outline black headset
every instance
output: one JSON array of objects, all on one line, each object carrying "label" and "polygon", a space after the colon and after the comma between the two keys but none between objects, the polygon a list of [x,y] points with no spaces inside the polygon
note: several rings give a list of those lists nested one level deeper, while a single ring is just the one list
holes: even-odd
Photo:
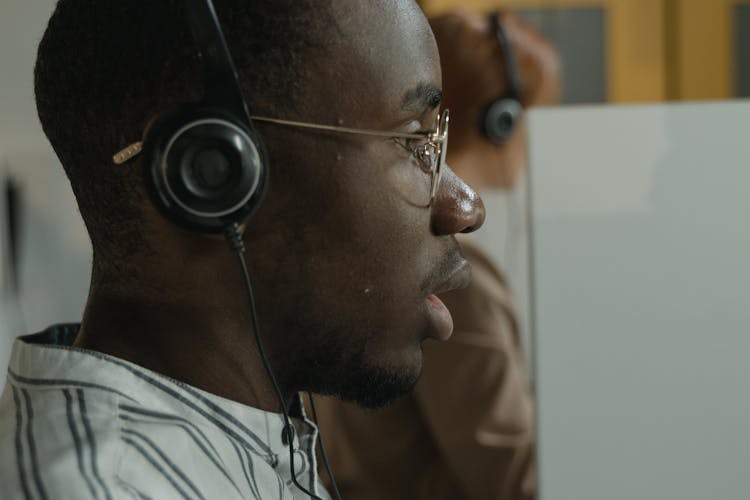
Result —
[{"label": "black headset", "polygon": [[521,99],[518,71],[510,42],[500,22],[500,13],[492,13],[489,17],[490,26],[497,39],[505,64],[506,83],[508,88],[506,92],[495,99],[486,106],[480,116],[480,127],[485,136],[498,145],[507,141],[511,136],[523,110]]},{"label": "black headset", "polygon": [[204,66],[204,95],[201,102],[183,105],[159,114],[147,131],[143,147],[145,184],[154,203],[165,216],[183,228],[202,233],[220,233],[247,220],[260,203],[265,191],[268,174],[268,163],[266,149],[259,135],[252,125],[247,105],[243,97],[236,71],[211,0],[189,0],[185,2],[191,32],[200,50],[200,59]]},{"label": "black headset", "polygon": [[[182,105],[158,115],[148,129],[143,144],[143,169],[147,191],[158,209],[170,220],[185,229],[201,233],[223,233],[236,253],[247,290],[254,335],[262,362],[279,401],[284,422],[283,435],[289,448],[292,480],[297,487],[313,499],[322,500],[299,483],[296,476],[293,441],[294,430],[287,407],[264,350],[250,278],[244,256],[245,249],[239,226],[248,219],[259,205],[266,190],[268,171],[268,159],[266,149],[259,135],[252,125],[249,110],[243,96],[237,73],[215,10],[211,0],[186,0],[185,5],[191,32],[200,51],[200,57],[204,67],[204,97],[200,102]],[[322,456],[336,499],[341,499],[321,440]],[[310,394],[310,402],[316,422],[315,408]]]}]

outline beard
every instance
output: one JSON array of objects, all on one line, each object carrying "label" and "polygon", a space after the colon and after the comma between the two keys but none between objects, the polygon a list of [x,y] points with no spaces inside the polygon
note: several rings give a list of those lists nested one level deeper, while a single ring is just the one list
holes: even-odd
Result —
[{"label": "beard", "polygon": [[418,381],[420,371],[372,364],[368,364],[355,358],[347,369],[342,369],[336,378],[328,378],[328,384],[320,383],[315,391],[311,391],[336,397],[344,401],[352,402],[364,408],[371,409],[377,409],[388,405],[410,393]]},{"label": "beard", "polygon": [[368,409],[379,409],[409,394],[414,388],[420,376],[422,365],[422,349],[417,341],[411,350],[408,361],[398,364],[383,360],[377,353],[378,340],[384,333],[380,331],[366,329],[360,324],[356,330],[327,322],[311,320],[314,316],[305,301],[298,301],[295,314],[288,317],[284,330],[286,338],[282,350],[274,349],[276,362],[272,364],[285,391],[290,392],[307,391],[318,394],[332,396]]}]

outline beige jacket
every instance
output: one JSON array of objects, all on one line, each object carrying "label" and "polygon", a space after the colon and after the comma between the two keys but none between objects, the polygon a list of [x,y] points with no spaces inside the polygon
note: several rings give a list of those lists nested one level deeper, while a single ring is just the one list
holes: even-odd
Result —
[{"label": "beige jacket", "polygon": [[462,239],[462,248],[473,269],[473,280],[468,288],[441,296],[454,316],[455,331],[448,342],[425,341],[423,374],[413,394],[382,410],[366,411],[330,398],[316,398],[319,423],[337,483],[344,500],[419,500],[462,499],[525,500],[535,498],[533,405],[520,347],[516,313],[504,277],[483,252],[469,240]]}]

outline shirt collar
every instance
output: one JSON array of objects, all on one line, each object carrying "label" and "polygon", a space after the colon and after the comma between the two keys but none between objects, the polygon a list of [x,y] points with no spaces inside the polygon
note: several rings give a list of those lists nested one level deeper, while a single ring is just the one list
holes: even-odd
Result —
[{"label": "shirt collar", "polygon": [[[119,395],[122,404],[133,404],[168,413],[176,414],[202,425],[214,425],[231,437],[254,450],[275,467],[289,462],[289,446],[282,437],[284,422],[281,414],[262,410],[217,396],[113,356],[72,346],[80,324],[65,324],[52,326],[37,334],[20,337],[14,343],[8,372],[11,382],[31,385],[38,384],[68,386],[105,390]],[[297,417],[292,418],[296,431],[294,438],[294,448],[309,451],[314,448],[318,429],[305,415],[303,405],[296,401]]]}]

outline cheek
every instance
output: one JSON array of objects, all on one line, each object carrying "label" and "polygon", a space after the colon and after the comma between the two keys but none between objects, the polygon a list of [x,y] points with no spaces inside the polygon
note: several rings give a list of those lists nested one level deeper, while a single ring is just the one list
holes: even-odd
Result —
[{"label": "cheek", "polygon": [[406,200],[402,191],[396,188],[402,186],[403,176],[387,174],[376,176],[361,176],[356,185],[351,185],[347,196],[342,196],[329,218],[318,226],[318,231],[309,233],[310,245],[317,248],[309,269],[312,277],[321,283],[321,292],[352,304],[357,304],[357,308],[375,307],[396,309],[400,301],[415,299],[420,284],[426,273],[422,266],[428,261],[425,240],[429,226],[428,211],[414,206]]},{"label": "cheek", "polygon": [[320,256],[317,262],[326,270],[320,269],[318,273],[327,274],[352,294],[360,297],[364,300],[381,300],[385,297],[397,296],[404,293],[404,289],[417,288],[414,283],[421,272],[418,263],[426,261],[419,255],[424,249],[423,235],[418,229],[421,223],[404,210],[400,195],[392,194],[379,196],[368,204],[365,210],[350,213],[343,219],[338,219],[334,226],[327,226],[323,241],[319,242]]},{"label": "cheek", "polygon": [[410,153],[403,151],[403,154],[399,162],[391,166],[387,171],[385,175],[385,179],[387,183],[387,189],[398,198],[398,202],[403,206],[410,206],[412,209],[417,208],[426,209],[430,202],[432,180],[432,176],[420,167]]},{"label": "cheek", "polygon": [[429,210],[415,202],[415,196],[429,197],[429,176],[400,155],[399,146],[389,142],[374,140],[362,146],[353,146],[347,149],[339,144],[333,151],[341,151],[339,155],[328,155],[322,163],[300,165],[309,181],[296,183],[288,205],[278,212],[285,247],[279,247],[277,255],[291,254],[282,265],[288,282],[296,281],[295,288],[307,290],[329,310],[342,314],[348,309],[364,315],[377,308],[380,315],[391,315],[393,311],[403,310],[404,302],[409,301],[411,308],[418,297],[420,284],[427,274],[428,262]]},{"label": "cheek", "polygon": [[375,140],[366,149],[337,157],[334,185],[327,197],[334,200],[331,204],[328,216],[319,225],[327,230],[331,242],[342,247],[353,256],[369,255],[376,260],[400,257],[397,253],[404,247],[416,250],[415,243],[427,234],[429,227],[429,211],[425,208],[429,200],[431,177],[417,166],[406,151],[391,142]]}]

